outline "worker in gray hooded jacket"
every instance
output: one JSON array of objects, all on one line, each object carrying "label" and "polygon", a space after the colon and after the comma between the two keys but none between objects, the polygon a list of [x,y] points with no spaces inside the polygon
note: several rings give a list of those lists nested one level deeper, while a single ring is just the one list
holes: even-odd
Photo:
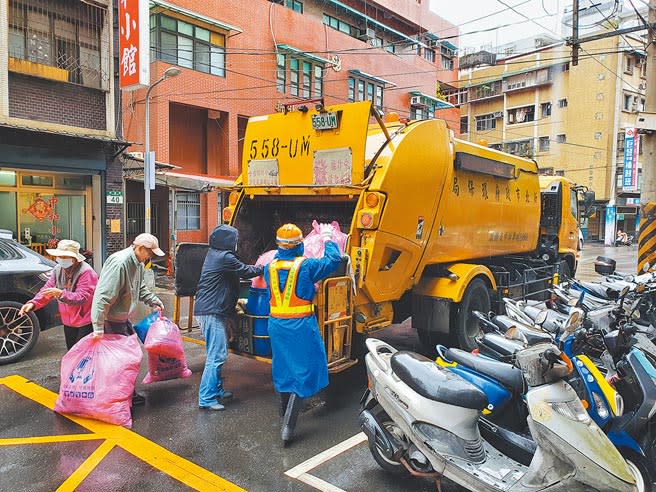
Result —
[{"label": "worker in gray hooded jacket", "polygon": [[203,265],[195,297],[194,315],[198,321],[206,341],[206,360],[199,390],[199,409],[224,410],[221,402],[231,397],[232,393],[224,389],[221,369],[227,358],[227,328],[235,316],[239,290],[239,279],[255,277],[262,274],[263,266],[247,266],[235,256],[237,246],[238,230],[228,225],[219,225],[212,232],[209,239],[209,249]]}]

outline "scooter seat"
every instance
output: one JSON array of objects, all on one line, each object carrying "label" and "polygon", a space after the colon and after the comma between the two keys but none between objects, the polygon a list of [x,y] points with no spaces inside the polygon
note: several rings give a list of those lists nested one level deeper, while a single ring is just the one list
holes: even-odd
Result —
[{"label": "scooter seat", "polygon": [[422,396],[431,400],[465,408],[483,410],[488,404],[488,399],[484,392],[458,375],[440,367],[433,361],[419,354],[406,351],[398,351],[391,357],[391,367],[395,374],[408,386]]},{"label": "scooter seat", "polygon": [[522,343],[516,340],[507,339],[505,336],[494,333],[490,333],[484,335],[478,342],[481,351],[490,352],[494,354],[494,357],[508,357],[523,349],[524,347]]},{"label": "scooter seat", "polygon": [[496,380],[514,392],[519,394],[523,393],[525,386],[522,371],[510,364],[492,360],[485,357],[478,356],[459,349],[448,349],[445,354],[446,358],[486,375]]},{"label": "scooter seat", "polygon": [[617,291],[610,288],[606,288],[601,285],[597,283],[590,282],[580,281],[580,285],[587,291],[593,295],[602,299],[607,300],[617,299],[619,296]]}]

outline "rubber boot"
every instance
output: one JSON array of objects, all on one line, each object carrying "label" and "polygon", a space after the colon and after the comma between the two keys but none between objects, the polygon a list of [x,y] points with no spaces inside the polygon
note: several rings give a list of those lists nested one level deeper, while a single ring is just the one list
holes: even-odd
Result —
[{"label": "rubber boot", "polygon": [[281,419],[284,417],[287,407],[291,394],[292,393],[279,393],[280,402],[279,409],[279,415]]},{"label": "rubber boot", "polygon": [[281,435],[283,442],[284,447],[292,441],[298,415],[302,406],[302,399],[295,394],[291,394],[289,400],[283,419]]}]

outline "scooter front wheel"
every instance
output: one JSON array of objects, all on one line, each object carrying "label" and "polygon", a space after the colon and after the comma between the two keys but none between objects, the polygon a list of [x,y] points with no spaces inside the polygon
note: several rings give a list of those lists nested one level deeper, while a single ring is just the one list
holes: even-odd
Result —
[{"label": "scooter front wheel", "polygon": [[634,477],[636,482],[636,488],[637,492],[653,492],[653,481],[654,479],[650,471],[648,462],[642,457],[634,453],[621,450],[621,454],[625,457],[627,465]]},{"label": "scooter front wheel", "polygon": [[[374,459],[382,469],[391,474],[399,476],[407,476],[410,474],[401,462],[392,460],[385,456],[383,451],[375,441],[370,438],[368,441],[370,451]],[[376,419],[392,438],[400,442],[407,442],[407,438],[403,432],[386,413],[382,408],[375,415]]]}]

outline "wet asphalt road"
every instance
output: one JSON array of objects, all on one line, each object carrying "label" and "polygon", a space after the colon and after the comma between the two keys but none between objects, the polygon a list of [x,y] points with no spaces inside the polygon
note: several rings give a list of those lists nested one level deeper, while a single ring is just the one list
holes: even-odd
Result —
[{"label": "wet asphalt road", "polygon": [[[261,492],[309,492],[317,490],[427,492],[436,490],[434,482],[422,479],[396,479],[383,472],[372,459],[365,442],[361,442],[306,472],[322,481],[324,489],[319,489],[287,476],[285,472],[326,450],[360,433],[357,421],[359,400],[366,385],[366,374],[361,364],[345,373],[332,377],[324,407],[312,406],[299,417],[296,439],[288,449],[281,446],[277,401],[271,384],[270,365],[243,357],[231,355],[224,369],[226,386],[236,394],[224,412],[200,411],[197,406],[197,391],[204,360],[204,347],[186,342],[185,347],[188,364],[193,373],[191,378],[137,386],[146,397],[146,405],[133,410],[133,432],[247,490]],[[55,491],[66,479],[99,445],[99,441],[85,441],[49,444],[0,445],[0,490]],[[137,452],[135,456],[120,448],[114,448],[75,490],[86,491],[181,491],[193,488],[155,469]],[[78,425],[0,385],[0,440],[7,438],[85,432]],[[42,333],[36,348],[24,360],[0,368],[0,378],[17,374],[55,393],[59,386],[59,362],[66,349],[60,327]],[[598,278],[591,262],[600,254],[617,258],[619,270],[628,272],[635,269],[636,247],[606,248],[600,245],[585,245],[577,277],[592,280]],[[420,343],[406,321],[377,335],[400,349],[418,349]],[[449,492],[457,489],[448,485],[442,489]],[[147,370],[144,363],[138,382]],[[200,337],[197,328],[189,336]],[[165,299],[172,297],[158,289]]]}]

